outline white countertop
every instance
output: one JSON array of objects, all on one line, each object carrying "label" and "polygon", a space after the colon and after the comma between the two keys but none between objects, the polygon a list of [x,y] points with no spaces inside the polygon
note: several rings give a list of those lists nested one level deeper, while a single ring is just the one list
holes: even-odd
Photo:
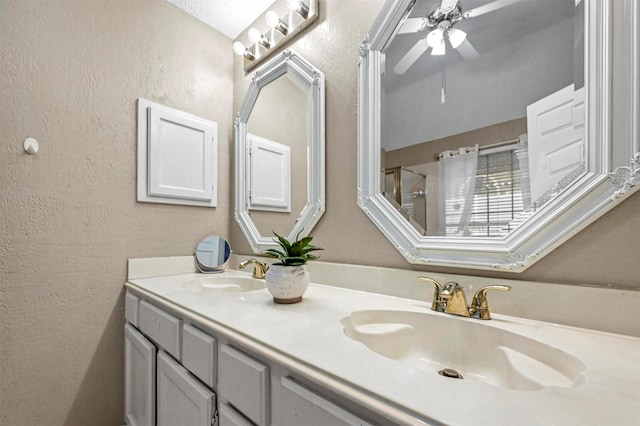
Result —
[{"label": "white countertop", "polygon": [[[564,326],[496,314],[491,322],[452,317],[459,321],[477,321],[484,326],[500,328],[532,338],[575,356],[586,365],[581,383],[571,388],[549,387],[534,391],[522,391],[502,388],[473,380],[452,380],[382,356],[344,335],[341,320],[354,311],[368,309],[390,309],[420,312],[430,315],[446,315],[430,311],[430,303],[316,284],[311,284],[300,303],[289,305],[276,305],[266,289],[243,293],[216,294],[196,293],[182,289],[181,284],[202,274],[191,273],[150,278],[130,279],[126,286],[170,306],[186,310],[205,323],[244,336],[255,345],[254,349],[265,348],[279,353],[299,364],[347,385],[341,392],[365,405],[374,397],[396,409],[416,415],[416,422],[485,425],[638,425],[640,420],[640,338]],[[226,275],[251,276],[245,272],[228,270]],[[380,412],[380,406],[372,407],[368,407]]]}]

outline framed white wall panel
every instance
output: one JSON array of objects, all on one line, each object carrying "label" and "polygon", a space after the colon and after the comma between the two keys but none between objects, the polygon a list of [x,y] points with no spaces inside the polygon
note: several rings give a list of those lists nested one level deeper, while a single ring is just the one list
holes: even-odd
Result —
[{"label": "framed white wall panel", "polygon": [[138,99],[138,201],[215,207],[217,203],[217,123],[143,99]]},{"label": "framed white wall panel", "polygon": [[249,148],[248,170],[250,175],[248,179],[250,183],[249,203],[248,210],[258,210],[291,212],[291,147],[251,134],[247,134],[247,141]]}]

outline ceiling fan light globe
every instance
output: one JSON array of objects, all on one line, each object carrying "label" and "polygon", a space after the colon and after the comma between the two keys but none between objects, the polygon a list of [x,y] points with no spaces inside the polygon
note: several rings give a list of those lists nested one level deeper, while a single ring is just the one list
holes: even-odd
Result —
[{"label": "ceiling fan light globe", "polygon": [[448,37],[452,47],[455,48],[459,47],[464,41],[466,38],[466,33],[463,31],[455,28],[451,28],[448,33]]},{"label": "ceiling fan light globe", "polygon": [[444,39],[442,39],[441,43],[433,48],[431,54],[431,55],[436,56],[438,56],[445,55],[446,51],[445,42],[444,44]]},{"label": "ceiling fan light globe", "polygon": [[444,33],[442,29],[438,28],[436,28],[428,34],[426,40],[427,40],[427,44],[434,49],[436,49],[439,45],[443,43],[444,39]]}]

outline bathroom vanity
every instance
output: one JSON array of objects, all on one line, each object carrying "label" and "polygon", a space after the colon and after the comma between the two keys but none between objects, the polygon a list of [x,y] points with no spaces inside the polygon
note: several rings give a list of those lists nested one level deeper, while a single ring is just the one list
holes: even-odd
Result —
[{"label": "bathroom vanity", "polygon": [[[640,413],[637,390],[640,385],[640,373],[631,354],[640,353],[640,338],[558,325],[497,314],[489,322],[431,312],[431,301],[402,298],[312,283],[300,304],[284,306],[274,304],[270,295],[249,272],[229,270],[221,274],[197,274],[187,260],[169,262],[165,259],[130,260],[126,299],[126,416],[128,425],[200,424],[243,425],[422,424],[530,424],[534,418],[536,424],[634,424]],[[437,374],[448,367],[459,370],[463,380]]]}]

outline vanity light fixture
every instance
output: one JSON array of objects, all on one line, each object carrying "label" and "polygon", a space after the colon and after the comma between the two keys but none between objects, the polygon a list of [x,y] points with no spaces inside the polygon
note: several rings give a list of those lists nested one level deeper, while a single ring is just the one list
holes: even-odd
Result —
[{"label": "vanity light fixture", "polygon": [[[254,23],[255,27],[250,28],[246,35],[252,45],[248,48],[238,39],[233,45],[233,49],[236,54],[244,57],[244,70],[248,71],[276,51],[275,46],[284,44],[312,23],[318,18],[318,0],[278,0],[274,5],[274,10],[267,11],[262,19],[258,19]],[[259,22],[266,23],[268,27],[264,32],[259,29]]]}]

